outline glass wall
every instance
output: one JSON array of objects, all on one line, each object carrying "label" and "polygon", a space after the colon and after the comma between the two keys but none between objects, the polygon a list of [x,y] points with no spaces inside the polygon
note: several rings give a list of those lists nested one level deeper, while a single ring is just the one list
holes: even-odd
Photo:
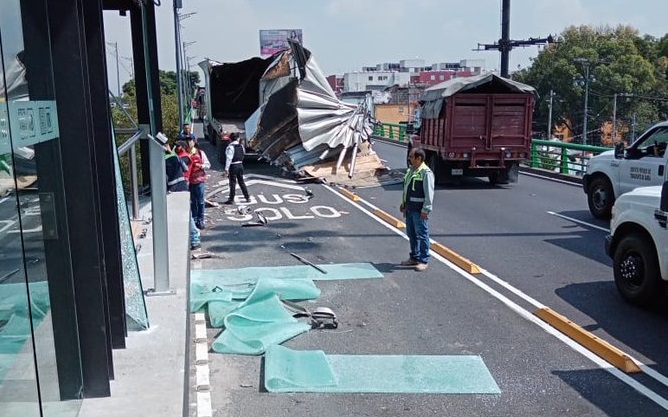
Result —
[{"label": "glass wall", "polygon": [[[53,172],[60,172],[59,159],[52,156],[58,154],[58,133],[55,97],[44,97],[44,91],[53,91],[52,80],[33,80],[26,76],[26,55],[35,44],[26,45],[23,26],[27,20],[22,18],[22,5],[30,4],[31,8],[45,8],[45,1],[1,0],[0,5],[0,416],[77,416],[80,406],[80,399],[62,401],[52,314],[53,303],[50,294],[58,292],[47,273],[47,259],[46,242],[57,231],[53,223],[54,189],[45,190],[40,187],[40,176],[50,175],[50,167],[54,168]],[[51,63],[49,54],[40,53],[40,74],[50,73]],[[30,82],[40,82],[40,100],[30,96]],[[40,152],[48,152],[48,157],[42,159],[39,169]],[[44,82],[51,83],[51,88],[44,88]],[[48,42],[48,34],[42,42]]]}]

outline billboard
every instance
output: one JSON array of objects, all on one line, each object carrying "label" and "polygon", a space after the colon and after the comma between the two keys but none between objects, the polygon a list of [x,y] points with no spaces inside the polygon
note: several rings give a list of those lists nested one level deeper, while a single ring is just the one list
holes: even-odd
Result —
[{"label": "billboard", "polygon": [[264,56],[273,55],[274,53],[289,49],[287,39],[295,39],[301,44],[303,44],[302,31],[301,29],[282,29],[278,30],[259,30],[260,40],[260,54]]}]

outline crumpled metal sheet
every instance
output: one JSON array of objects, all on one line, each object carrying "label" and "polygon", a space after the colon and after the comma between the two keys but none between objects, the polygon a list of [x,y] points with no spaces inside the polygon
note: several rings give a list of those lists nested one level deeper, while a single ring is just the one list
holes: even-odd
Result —
[{"label": "crumpled metal sheet", "polygon": [[[299,171],[301,167],[323,161],[339,158],[343,152],[353,159],[357,148],[363,141],[368,141],[373,130],[373,120],[365,101],[359,105],[353,105],[340,101],[332,90],[323,73],[310,52],[297,44],[292,44],[291,50],[280,53],[268,68],[260,82],[261,106],[246,122],[246,134],[250,147],[259,152],[268,160],[291,171]],[[289,72],[285,73],[285,68],[290,68]]]}]

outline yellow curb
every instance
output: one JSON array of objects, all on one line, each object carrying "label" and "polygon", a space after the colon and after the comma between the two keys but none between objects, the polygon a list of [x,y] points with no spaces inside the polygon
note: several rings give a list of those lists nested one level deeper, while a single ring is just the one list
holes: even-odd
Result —
[{"label": "yellow curb", "polygon": [[344,195],[353,201],[358,202],[356,201],[361,201],[361,199],[358,195],[343,188],[339,188],[339,191]]},{"label": "yellow curb", "polygon": [[480,269],[476,264],[456,253],[450,249],[441,244],[436,242],[432,242],[430,248],[440,255],[444,257],[469,273],[473,274],[477,274],[482,273]]},{"label": "yellow curb", "polygon": [[607,361],[614,366],[627,373],[638,373],[642,371],[634,361],[626,354],[617,348],[582,328],[565,317],[557,313],[549,308],[545,307],[535,311],[534,314],[555,328],[568,336],[586,348]]},{"label": "yellow curb", "polygon": [[401,221],[387,213],[379,209],[375,209],[374,214],[384,220],[384,221],[397,228],[405,228],[405,223]]}]

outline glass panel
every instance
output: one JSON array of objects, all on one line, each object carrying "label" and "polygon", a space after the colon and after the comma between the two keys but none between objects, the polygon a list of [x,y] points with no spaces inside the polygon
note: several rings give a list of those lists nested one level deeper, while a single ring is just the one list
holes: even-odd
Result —
[{"label": "glass panel", "polygon": [[[54,97],[30,97],[26,73],[26,57],[30,55],[33,65],[38,57],[40,71],[32,83],[42,86],[41,91],[53,91],[50,55],[33,49],[48,50],[48,46],[36,43],[25,44],[23,22],[33,22],[23,18],[21,4],[29,5],[31,17],[41,14],[35,10],[45,10],[45,2],[28,2],[20,0],[3,0],[0,4],[0,72],[4,73],[0,83],[0,120],[0,140],[0,168],[9,181],[0,183],[0,233],[0,330],[0,349],[8,353],[4,375],[0,372],[0,416],[77,416],[80,407],[81,399],[61,401],[61,392],[58,363],[74,363],[70,361],[58,361],[57,353],[64,357],[79,357],[77,352],[56,352],[51,293],[60,293],[57,282],[47,274],[46,239],[58,239],[54,212],[56,193],[63,193],[62,181],[50,179],[51,189],[45,190],[40,185],[40,175],[48,177],[60,172],[60,161],[57,150],[58,129]],[[73,306],[60,306],[60,310],[74,310]],[[36,164],[41,158],[40,169]]]},{"label": "glass panel", "polygon": [[22,201],[19,196],[16,174],[23,170],[23,163],[15,159],[28,160],[23,156],[12,152],[10,140],[10,130],[8,102],[9,95],[19,91],[22,77],[21,66],[17,59],[17,53],[23,49],[20,22],[17,10],[10,2],[3,2],[0,6],[0,70],[4,75],[0,80],[0,416],[40,416],[34,347],[31,329],[26,267],[21,231],[21,219],[19,213]]}]

